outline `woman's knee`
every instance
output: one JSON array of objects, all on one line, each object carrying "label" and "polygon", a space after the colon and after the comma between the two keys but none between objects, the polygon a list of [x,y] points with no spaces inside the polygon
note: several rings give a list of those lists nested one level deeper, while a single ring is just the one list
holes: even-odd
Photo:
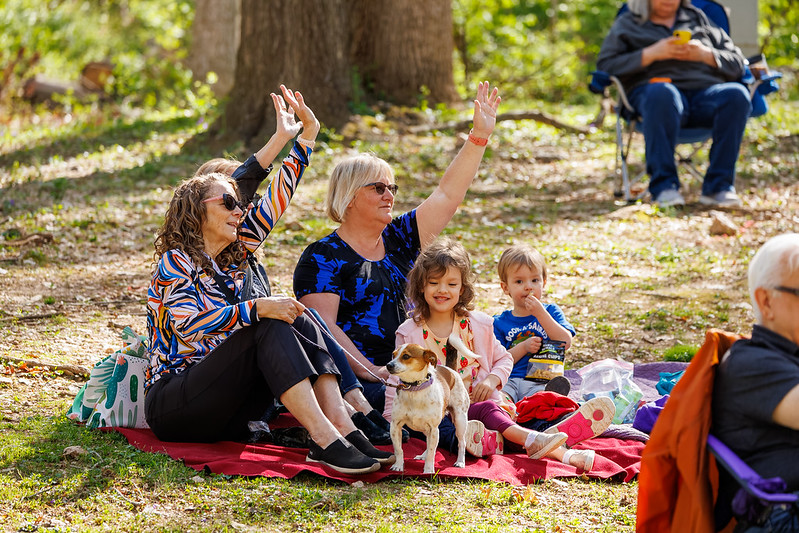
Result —
[{"label": "woman's knee", "polygon": [[679,90],[672,83],[651,83],[646,88],[645,107],[650,108],[654,107],[661,108],[664,106],[671,106],[675,108],[682,108],[682,95]]},{"label": "woman's knee", "polygon": [[723,90],[719,93],[718,97],[721,103],[720,107],[727,111],[734,110],[741,113],[745,113],[747,117],[751,111],[751,101],[748,89],[740,83],[729,83],[724,85]]}]

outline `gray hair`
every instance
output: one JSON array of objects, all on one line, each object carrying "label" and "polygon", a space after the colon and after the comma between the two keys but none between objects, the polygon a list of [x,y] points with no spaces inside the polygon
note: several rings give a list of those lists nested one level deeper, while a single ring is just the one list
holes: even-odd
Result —
[{"label": "gray hair", "polygon": [[[628,0],[627,5],[629,10],[636,16],[638,24],[643,24],[650,19],[651,4],[651,0]],[[691,0],[681,0],[681,6],[684,7],[691,5]]]},{"label": "gray hair", "polygon": [[756,288],[765,288],[770,289],[779,286],[787,276],[799,269],[799,233],[789,233],[776,236],[770,239],[759,249],[750,262],[748,273],[748,284],[755,317],[757,323],[762,323],[762,315],[754,296]]},{"label": "gray hair", "polygon": [[372,154],[364,153],[346,159],[337,164],[330,177],[326,207],[326,212],[332,220],[339,223],[343,221],[348,206],[354,197],[358,189],[367,184],[378,181],[382,178],[387,178],[392,184],[394,180],[393,172],[390,166],[386,161]]}]

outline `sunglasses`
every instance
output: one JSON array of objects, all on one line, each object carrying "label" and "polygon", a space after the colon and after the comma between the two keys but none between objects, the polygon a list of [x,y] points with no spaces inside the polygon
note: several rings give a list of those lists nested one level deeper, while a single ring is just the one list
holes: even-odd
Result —
[{"label": "sunglasses", "polygon": [[228,193],[224,193],[223,195],[209,198],[202,201],[205,203],[221,199],[225,208],[230,211],[234,211],[236,207],[243,211],[246,209],[243,203],[239,201],[232,195]]},{"label": "sunglasses", "polygon": [[393,194],[391,195],[396,195],[399,188],[397,184],[386,184],[382,182],[374,182],[361,186],[364,187],[373,187],[378,195],[383,195],[387,189]]},{"label": "sunglasses", "polygon": [[799,297],[799,288],[794,288],[783,286],[778,286],[774,288],[774,289],[778,291],[794,295],[795,296]]}]

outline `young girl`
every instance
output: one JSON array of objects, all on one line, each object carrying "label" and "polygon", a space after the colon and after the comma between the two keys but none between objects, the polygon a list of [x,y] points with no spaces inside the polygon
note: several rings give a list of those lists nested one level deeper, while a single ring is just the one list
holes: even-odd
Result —
[{"label": "young girl", "polygon": [[[469,255],[462,245],[449,239],[440,239],[422,251],[409,275],[407,291],[410,318],[399,327],[396,334],[396,344],[415,343],[438,353],[439,364],[448,364],[459,372],[470,395],[471,403],[468,413],[467,451],[478,457],[503,452],[504,440],[523,446],[530,458],[537,459],[547,456],[587,471],[593,466],[594,454],[593,450],[568,450],[562,446],[567,440],[567,433],[542,433],[525,428],[513,422],[506,411],[500,407],[501,398],[500,391],[507,380],[513,365],[513,359],[493,335],[493,319],[484,313],[473,311],[474,289]],[[440,446],[452,450],[458,448],[453,425],[449,418],[445,418],[440,427]],[[461,351],[447,362],[447,340],[454,333],[478,358],[472,358]],[[389,419],[395,393],[394,387],[387,387],[385,416]]]}]

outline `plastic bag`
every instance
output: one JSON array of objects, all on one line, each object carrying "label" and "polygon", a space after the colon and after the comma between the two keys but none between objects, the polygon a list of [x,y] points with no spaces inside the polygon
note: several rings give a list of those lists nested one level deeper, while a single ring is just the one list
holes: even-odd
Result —
[{"label": "plastic bag", "polygon": [[600,396],[608,397],[613,400],[616,408],[615,415],[612,421],[613,424],[632,423],[643,393],[633,380],[633,373],[634,365],[628,362],[612,359],[604,359],[585,366],[577,371],[582,378],[580,390],[580,395],[584,401]]}]

